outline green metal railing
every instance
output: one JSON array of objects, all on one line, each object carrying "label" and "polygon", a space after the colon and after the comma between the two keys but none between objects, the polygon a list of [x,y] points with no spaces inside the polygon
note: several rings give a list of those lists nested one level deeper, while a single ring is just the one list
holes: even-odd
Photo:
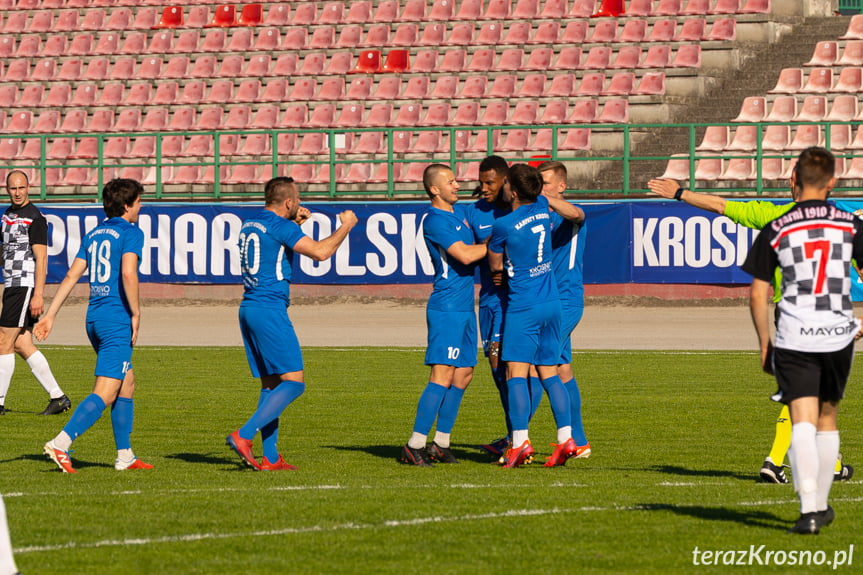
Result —
[{"label": "green metal railing", "polygon": [[863,13],[863,0],[839,0],[839,5],[838,9],[841,14],[850,14]]},{"label": "green metal railing", "polygon": [[[314,184],[304,183],[304,195],[327,199],[355,198],[384,199],[409,196],[426,197],[420,182],[402,182],[394,178],[394,165],[401,164],[403,171],[412,163],[442,162],[451,165],[458,174],[464,171],[464,164],[479,162],[483,154],[464,155],[451,144],[445,153],[398,155],[393,149],[394,133],[438,131],[451,143],[456,141],[456,132],[486,133],[487,154],[496,153],[512,161],[530,161],[538,158],[564,161],[570,166],[570,187],[576,194],[615,197],[623,197],[647,193],[645,182],[664,173],[668,159],[689,159],[689,187],[696,187],[696,162],[701,159],[721,159],[750,158],[755,160],[756,176],[753,184],[743,188],[740,181],[713,182],[697,181],[699,190],[727,193],[745,192],[758,194],[785,193],[787,181],[763,178],[762,160],[780,158],[790,161],[798,152],[776,152],[764,150],[762,139],[766,127],[772,125],[792,126],[817,125],[822,127],[823,139],[829,147],[836,126],[858,126],[859,122],[844,122],[776,122],[709,124],[575,124],[548,126],[518,126],[398,128],[192,132],[166,132],[20,136],[24,139],[40,139],[40,159],[30,161],[14,161],[5,167],[39,170],[38,196],[42,200],[99,200],[107,169],[118,176],[122,168],[141,168],[155,171],[155,186],[147,186],[147,197],[159,200],[208,200],[261,198],[261,183],[274,176],[288,174],[294,164],[312,165],[316,173],[322,165],[328,167],[329,182]],[[707,126],[757,126],[756,149],[751,152],[698,152],[699,140]],[[517,153],[500,152],[493,147],[492,133],[497,130],[508,131],[515,129],[552,129],[551,150]],[[206,158],[164,158],[162,154],[164,138],[171,136],[194,136],[213,136],[214,155]],[[106,140],[117,137],[155,137],[155,159],[105,158]],[[57,193],[48,185],[47,170],[76,167],[97,169],[95,186],[82,186],[72,194]],[[96,159],[56,161],[47,157],[53,138],[97,138],[97,155]],[[238,137],[266,133],[272,146],[266,156],[255,157],[221,154],[220,137],[232,135]],[[362,132],[385,132],[386,153],[372,156],[343,153],[334,144],[339,137],[350,134],[357,138]],[[294,133],[297,137],[311,133],[323,133],[331,144],[324,154],[304,156],[282,154],[279,145],[280,136]],[[339,171],[358,163],[370,164],[374,173],[382,163],[387,165],[385,182],[347,184],[337,182]],[[163,180],[163,169],[197,165],[199,171],[213,169],[213,184],[174,184]],[[648,137],[657,143],[686,139],[688,146],[675,155],[633,155],[634,146]],[[562,130],[589,129],[594,146],[584,150],[561,150]],[[230,170],[242,165],[261,167],[260,182],[229,185]],[[849,159],[863,156],[862,150],[843,150],[836,155]],[[857,189],[837,187],[836,192],[851,192]]]}]

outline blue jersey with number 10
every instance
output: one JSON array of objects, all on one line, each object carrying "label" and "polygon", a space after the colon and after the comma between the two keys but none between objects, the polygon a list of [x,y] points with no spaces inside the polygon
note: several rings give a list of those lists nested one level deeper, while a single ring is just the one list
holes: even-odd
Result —
[{"label": "blue jersey with number 10", "polygon": [[298,241],[305,236],[297,223],[279,216],[269,210],[263,210],[260,214],[244,222],[240,232],[239,242],[241,263],[241,270],[244,286],[243,307],[249,304],[259,307],[268,307],[283,309],[290,304],[290,283],[292,271],[293,248]]},{"label": "blue jersey with number 10", "polygon": [[529,309],[540,302],[559,301],[559,295],[552,267],[551,222],[548,199],[540,195],[535,203],[523,205],[511,213],[496,220],[494,224],[491,239],[488,248],[492,252],[504,254],[504,265],[508,278],[508,312]]},{"label": "blue jersey with number 10", "polygon": [[140,262],[143,247],[144,235],[141,230],[121,217],[116,217],[107,220],[85,235],[76,257],[88,263],[90,294],[86,322],[96,322],[130,323],[131,313],[122,282],[122,256],[127,253],[134,253]]}]

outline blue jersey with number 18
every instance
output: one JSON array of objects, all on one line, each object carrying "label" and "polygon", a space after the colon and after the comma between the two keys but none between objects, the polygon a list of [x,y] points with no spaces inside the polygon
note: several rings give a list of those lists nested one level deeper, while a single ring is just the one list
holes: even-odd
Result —
[{"label": "blue jersey with number 18", "polygon": [[298,241],[305,236],[297,223],[279,216],[269,210],[264,210],[256,216],[244,222],[240,232],[239,240],[242,276],[244,285],[244,295],[241,306],[270,307],[282,310],[290,304],[290,284],[292,272],[293,248]]},{"label": "blue jersey with number 18", "polygon": [[87,262],[88,266],[90,289],[89,303],[86,321],[91,322],[129,323],[131,313],[122,282],[122,256],[127,253],[134,253],[140,262],[143,247],[144,235],[141,230],[121,217],[115,217],[105,221],[84,236],[77,257]]}]

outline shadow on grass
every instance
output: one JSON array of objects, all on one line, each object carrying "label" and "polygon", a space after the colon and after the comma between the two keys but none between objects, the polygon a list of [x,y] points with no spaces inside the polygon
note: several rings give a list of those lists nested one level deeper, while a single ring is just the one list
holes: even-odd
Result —
[{"label": "shadow on grass", "polygon": [[687,516],[713,521],[723,521],[737,523],[749,526],[786,530],[789,526],[789,521],[771,512],[755,510],[738,510],[722,507],[712,507],[685,505],[663,504],[641,504],[640,508],[649,511],[669,511],[678,515]]},{"label": "shadow on grass", "polygon": [[[56,471],[61,472],[58,466],[45,455],[33,453],[35,454],[24,454],[18,457],[12,459],[0,461],[0,463],[6,463],[14,461],[31,461],[43,463],[47,466],[43,471]],[[79,459],[73,456],[72,461],[73,469],[78,470],[88,468],[109,468],[113,469],[113,464],[107,464],[99,462],[90,462]]]},{"label": "shadow on grass", "polygon": [[744,474],[737,472],[726,470],[714,470],[690,469],[678,466],[666,465],[654,465],[647,470],[684,477],[712,477],[717,478],[722,477],[731,478],[743,481],[750,481],[759,482],[760,480],[757,474]]},{"label": "shadow on grass", "polygon": [[[346,451],[363,452],[382,459],[395,460],[399,460],[403,445],[373,445],[367,446],[349,445],[331,445],[322,447],[339,451]],[[493,462],[491,456],[481,451],[473,445],[453,444],[450,449],[459,461],[469,461],[479,463],[489,463]]]},{"label": "shadow on grass", "polygon": [[235,464],[242,467],[246,467],[238,458],[232,454],[217,455],[206,453],[176,453],[163,456],[169,459],[175,459],[189,463],[210,465]]}]

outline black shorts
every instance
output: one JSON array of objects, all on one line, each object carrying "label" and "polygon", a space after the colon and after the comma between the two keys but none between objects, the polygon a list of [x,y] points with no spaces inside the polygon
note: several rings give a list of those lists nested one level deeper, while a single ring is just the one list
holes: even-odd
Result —
[{"label": "black shorts", "polygon": [[821,402],[837,402],[843,398],[846,385],[852,365],[854,353],[854,341],[845,348],[832,352],[803,352],[778,348],[774,350],[774,370],[779,387],[783,393],[782,402],[788,404],[795,399],[806,397],[818,397]]},{"label": "black shorts", "polygon": [[16,328],[14,327],[30,329],[35,322],[30,312],[30,304],[33,291],[33,287],[11,287],[3,289],[2,310],[0,312],[0,327]]}]

